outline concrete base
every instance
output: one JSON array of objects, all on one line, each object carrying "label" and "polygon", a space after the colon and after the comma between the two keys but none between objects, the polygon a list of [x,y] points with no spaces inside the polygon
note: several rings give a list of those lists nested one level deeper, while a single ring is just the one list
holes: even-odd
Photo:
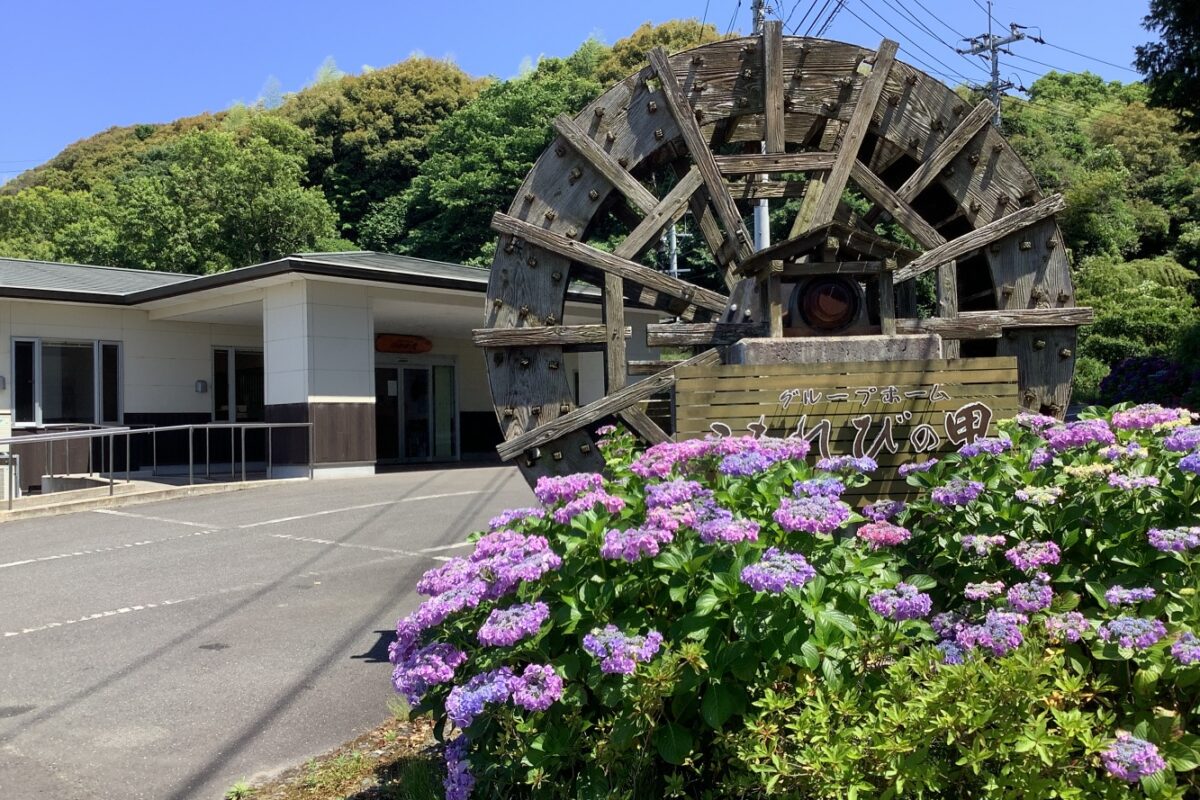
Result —
[{"label": "concrete base", "polygon": [[913,360],[931,360],[943,358],[942,339],[936,334],[886,336],[841,336],[786,338],[752,338],[742,339],[730,348],[729,364],[764,365],[783,363],[814,363],[869,362]]},{"label": "concrete base", "polygon": [[47,494],[108,486],[109,482],[107,478],[68,476],[55,476],[43,475],[40,484],[42,494]]}]

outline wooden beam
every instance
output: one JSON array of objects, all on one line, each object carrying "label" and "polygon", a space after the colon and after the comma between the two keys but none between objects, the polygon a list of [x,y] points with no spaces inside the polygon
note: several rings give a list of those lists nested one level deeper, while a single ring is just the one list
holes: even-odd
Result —
[{"label": "wooden beam", "polygon": [[886,270],[880,273],[878,282],[879,302],[879,311],[882,335],[897,335],[895,294],[893,278],[893,273]]},{"label": "wooden beam", "polygon": [[629,259],[635,258],[650,244],[658,239],[665,227],[673,222],[689,203],[692,197],[703,182],[697,169],[693,166],[662,200],[646,215],[642,221],[614,251],[617,256]]},{"label": "wooden beam", "polygon": [[836,157],[833,153],[814,152],[804,153],[770,153],[715,156],[714,160],[723,175],[735,175],[768,173],[807,172],[817,170],[826,170],[832,167]]},{"label": "wooden beam", "polygon": [[1086,307],[1072,307],[1070,308],[1028,309],[961,312],[956,318],[896,319],[897,331],[902,334],[935,333],[947,339],[977,339],[1000,338],[1006,328],[1040,328],[1073,327],[1091,324],[1095,317],[1093,309]]},{"label": "wooden beam", "polygon": [[877,275],[890,272],[896,268],[896,261],[835,261],[833,262],[800,262],[784,264],[779,273],[785,277],[800,277],[820,275]]},{"label": "wooden beam", "polygon": [[875,109],[878,104],[898,49],[898,43],[885,39],[877,52],[871,72],[864,82],[850,119],[843,133],[836,160],[830,172],[813,214],[813,224],[820,224],[832,220],[868,129]]},{"label": "wooden beam", "polygon": [[704,136],[697,122],[692,108],[685,97],[672,69],[666,52],[662,47],[656,47],[648,53],[650,64],[657,74],[664,100],[682,135],[685,144],[695,164],[699,170],[721,226],[729,237],[735,242],[740,257],[748,256],[752,250],[751,239],[734,200],[729,193]]},{"label": "wooden beam", "polygon": [[787,82],[783,75],[783,65],[782,20],[777,19],[764,22],[762,31],[763,49],[763,79],[762,94],[764,101],[765,130],[764,135],[765,152],[769,154],[782,154],[785,148],[785,119],[784,94]]},{"label": "wooden beam", "polygon": [[1055,194],[1029,207],[1021,209],[944,244],[927,251],[899,270],[894,277],[898,281],[907,280],[1005,237],[1052,215],[1066,207],[1062,194]]},{"label": "wooden beam", "polygon": [[722,295],[680,280],[642,265],[600,250],[500,212],[493,214],[491,227],[498,232],[518,237],[533,245],[569,258],[598,270],[615,275],[668,296],[679,298],[703,308],[720,313],[724,310],[726,300]]},{"label": "wooden beam", "polygon": [[991,121],[994,113],[994,105],[988,100],[984,100],[977,105],[905,182],[897,192],[898,197],[906,202],[911,203],[927,186],[931,184],[976,134]]},{"label": "wooden beam", "polygon": [[892,216],[923,248],[930,249],[945,244],[946,239],[911,206],[896,193],[868,167],[860,161],[856,160],[852,169],[852,179],[872,202],[880,206]]},{"label": "wooden beam", "polygon": [[661,360],[632,360],[628,362],[628,371],[630,375],[642,376],[655,374],[674,365],[676,362]]},{"label": "wooden beam", "polygon": [[[489,348],[589,345],[604,345],[607,341],[607,327],[602,324],[588,324],[584,325],[473,329],[472,336],[475,346]],[[633,335],[631,327],[623,327],[623,338],[629,338]]]},{"label": "wooden beam", "polygon": [[619,417],[650,444],[658,444],[670,441],[670,437],[641,409],[635,406],[618,412]]},{"label": "wooden beam", "polygon": [[561,114],[554,121],[555,129],[571,147],[611,184],[644,213],[649,213],[658,203],[657,198],[638,181],[607,152],[581,129],[567,114]]},{"label": "wooden beam", "polygon": [[733,344],[742,339],[766,336],[768,332],[766,326],[756,323],[705,323],[687,324],[675,323],[655,324],[647,325],[647,346],[654,347],[698,346],[724,346]]},{"label": "wooden beam", "polygon": [[626,329],[624,311],[624,281],[620,275],[606,272],[604,276],[604,289],[602,301],[605,333],[605,364],[606,392],[610,393],[623,388],[627,383],[627,358],[626,337],[619,333]]},{"label": "wooden beam", "polygon": [[799,181],[759,181],[747,179],[736,179],[727,182],[728,189],[736,199],[751,200],[766,198],[798,198],[804,196],[807,184]]},{"label": "wooden beam", "polygon": [[[739,251],[723,234],[712,207],[705,193],[697,193],[692,195],[689,202],[689,208],[696,221],[696,225],[718,264],[722,269],[727,287],[731,290],[737,282],[730,265],[737,260]],[[677,161],[671,167],[680,181],[686,173],[682,163]]]},{"label": "wooden beam", "polygon": [[518,456],[524,451],[544,445],[566,434],[580,429],[604,417],[615,414],[675,384],[676,379],[675,370],[682,367],[715,365],[721,361],[719,353],[716,349],[711,349],[694,357],[589,404],[579,408],[513,438],[499,445],[497,450],[502,460],[508,461]]}]

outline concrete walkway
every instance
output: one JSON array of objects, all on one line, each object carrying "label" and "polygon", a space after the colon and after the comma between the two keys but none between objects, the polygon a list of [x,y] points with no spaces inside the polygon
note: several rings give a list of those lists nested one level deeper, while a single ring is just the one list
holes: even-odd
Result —
[{"label": "concrete walkway", "polygon": [[502,508],[531,504],[533,496],[515,468],[494,467],[396,473],[361,479],[279,483],[243,490],[0,524],[0,798],[106,798],[172,800],[219,798],[233,782],[286,768],[348,740],[387,718],[391,693],[386,648],[396,619],[420,602],[412,590],[421,572],[464,549],[464,538]]}]

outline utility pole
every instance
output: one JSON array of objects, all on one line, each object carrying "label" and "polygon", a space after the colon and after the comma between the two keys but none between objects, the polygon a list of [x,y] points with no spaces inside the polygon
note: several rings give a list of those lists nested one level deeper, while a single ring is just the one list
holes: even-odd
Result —
[{"label": "utility pole", "polygon": [[1008,45],[1027,38],[1022,26],[1015,23],[1009,23],[1009,36],[1003,37],[993,33],[992,24],[992,0],[987,0],[988,33],[965,40],[972,46],[967,49],[957,49],[958,53],[966,55],[980,55],[986,52],[990,53],[991,81],[985,85],[973,85],[972,89],[987,92],[995,107],[993,123],[998,129],[1001,124],[1000,98],[1003,92],[1016,86],[1011,81],[1001,81],[999,57],[1000,52],[1012,55],[1010,50],[1004,49]]},{"label": "utility pole", "polygon": [[[761,250],[770,246],[769,200],[765,198],[760,198],[754,208],[754,242],[755,250]],[[761,36],[763,32],[767,9],[766,0],[753,0],[753,26],[754,33]],[[769,179],[769,175],[759,175],[760,181],[765,181]],[[766,142],[763,140],[761,153],[766,153]]]}]

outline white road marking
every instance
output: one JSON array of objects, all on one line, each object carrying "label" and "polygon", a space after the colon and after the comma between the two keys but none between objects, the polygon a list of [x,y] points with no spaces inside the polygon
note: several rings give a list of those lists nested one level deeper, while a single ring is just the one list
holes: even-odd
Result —
[{"label": "white road marking", "polygon": [[207,523],[201,523],[127,512],[109,509],[94,509],[92,513],[104,514],[109,515],[127,517],[151,521],[155,521],[201,528],[212,529],[220,526]]},{"label": "white road marking", "polygon": [[352,511],[375,508],[404,503],[453,497],[475,495],[484,493],[484,489],[418,496],[378,502],[334,509],[329,509],[311,513],[267,520],[238,526],[239,529],[247,529],[290,522]]},{"label": "white road marking", "polygon": [[460,542],[460,543],[424,548],[416,551],[423,554],[437,552],[473,546],[475,542]]},{"label": "white road marking", "polygon": [[346,543],[310,537],[304,537],[285,534],[271,534],[271,538],[283,539],[293,541],[355,549],[360,549],[370,551],[414,557],[421,557],[421,552],[351,543]]},{"label": "white road marking", "polygon": [[207,535],[220,532],[219,530],[202,530],[168,538],[152,540],[146,540],[86,550],[63,553],[4,563],[0,563],[0,569],[8,568],[63,559],[111,552],[154,544],[175,541],[188,538]]}]

